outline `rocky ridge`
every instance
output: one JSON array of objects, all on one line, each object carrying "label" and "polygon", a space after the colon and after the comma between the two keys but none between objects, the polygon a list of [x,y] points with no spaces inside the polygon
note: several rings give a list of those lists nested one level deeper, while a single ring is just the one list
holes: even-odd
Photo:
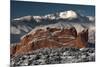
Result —
[{"label": "rocky ridge", "polygon": [[75,28],[74,27],[68,28],[70,29],[66,28],[62,29],[63,28],[49,28],[51,27],[44,28],[43,26],[43,30],[41,27],[39,30],[39,28],[34,31],[33,29],[30,33],[29,33],[23,36],[21,39],[20,43],[19,43],[13,47],[11,47],[11,53],[12,57],[14,55],[16,55],[29,52],[32,51],[42,48],[52,48],[67,47],[82,48],[87,47],[88,39],[88,29],[84,29],[82,32],[78,33],[77,32]]}]

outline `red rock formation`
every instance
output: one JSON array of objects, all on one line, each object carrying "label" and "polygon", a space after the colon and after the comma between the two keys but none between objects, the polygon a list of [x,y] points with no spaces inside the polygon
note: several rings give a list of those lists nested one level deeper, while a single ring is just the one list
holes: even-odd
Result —
[{"label": "red rock formation", "polygon": [[65,47],[70,47],[81,48],[86,47],[88,40],[88,30],[83,30],[82,32],[78,33],[77,32],[75,28],[73,27],[69,29],[63,29],[63,30],[55,28],[47,28],[46,30],[42,29],[39,29],[33,32],[35,33],[32,33],[32,32],[26,35],[22,38],[20,43],[14,47],[11,48],[11,52],[12,50],[11,54],[13,55],[16,55],[29,52],[40,48],[54,48],[63,47],[67,46]]},{"label": "red rock formation", "polygon": [[76,43],[80,48],[85,47],[86,47],[88,40],[88,29],[87,29],[85,30],[84,30],[80,33],[78,35],[76,39]]}]

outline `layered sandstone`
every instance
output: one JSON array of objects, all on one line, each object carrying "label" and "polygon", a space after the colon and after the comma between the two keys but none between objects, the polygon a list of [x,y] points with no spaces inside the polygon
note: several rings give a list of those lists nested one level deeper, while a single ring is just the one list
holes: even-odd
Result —
[{"label": "layered sandstone", "polygon": [[15,46],[11,47],[11,55],[13,56],[21,54],[26,53],[42,48],[54,48],[65,47],[69,47],[73,48],[71,47],[78,48],[83,48],[87,46],[88,38],[88,29],[84,29],[84,30],[78,33],[76,29],[74,28],[76,27],[66,28],[62,28],[64,29],[58,28],[53,28],[47,27],[44,29],[41,28],[34,31],[32,31],[26,35],[24,35],[21,39],[20,43],[19,43]]}]

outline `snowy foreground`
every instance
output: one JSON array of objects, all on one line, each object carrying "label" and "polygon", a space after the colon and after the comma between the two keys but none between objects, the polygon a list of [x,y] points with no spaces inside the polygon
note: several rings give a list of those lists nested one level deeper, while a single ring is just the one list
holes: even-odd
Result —
[{"label": "snowy foreground", "polygon": [[17,56],[11,59],[11,66],[24,66],[31,65],[29,66],[34,65],[39,65],[52,64],[67,63],[72,63],[87,62],[94,62],[95,60],[95,49],[93,48],[80,48],[82,49],[76,48],[52,48],[54,49],[50,48],[52,49],[46,48],[41,48],[43,49],[39,49],[33,52],[22,55]]}]

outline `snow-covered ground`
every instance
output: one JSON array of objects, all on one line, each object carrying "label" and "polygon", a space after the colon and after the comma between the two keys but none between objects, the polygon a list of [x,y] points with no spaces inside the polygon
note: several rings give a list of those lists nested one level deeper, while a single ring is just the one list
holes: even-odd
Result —
[{"label": "snow-covered ground", "polygon": [[94,62],[95,60],[95,49],[93,48],[80,48],[82,49],[76,48],[68,48],[64,47],[66,48],[54,48],[56,49],[52,48],[54,49],[47,48],[43,49],[45,48],[37,50],[33,52],[22,55],[17,56],[11,59],[11,66],[25,66],[38,65],[53,64],[68,63],[72,63],[87,62]]}]

